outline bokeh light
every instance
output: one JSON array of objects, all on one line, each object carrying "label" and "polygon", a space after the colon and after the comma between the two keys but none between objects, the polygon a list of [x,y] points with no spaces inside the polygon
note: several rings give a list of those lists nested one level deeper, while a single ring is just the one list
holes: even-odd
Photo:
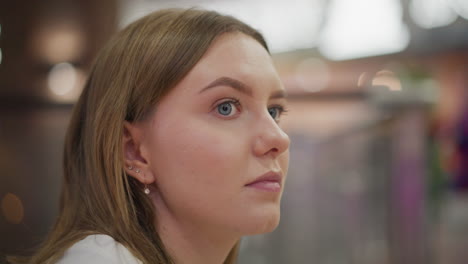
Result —
[{"label": "bokeh light", "polygon": [[329,82],[330,76],[328,68],[326,63],[320,59],[316,58],[306,58],[299,63],[296,67],[295,72],[295,84],[301,89],[306,92],[316,92],[325,89]]},{"label": "bokeh light", "polygon": [[39,26],[32,37],[31,48],[33,52],[37,56],[43,61],[50,64],[57,64],[66,61],[74,61],[81,56],[84,51],[84,34],[79,26],[74,23],[65,21],[58,21],[54,22],[49,22]]},{"label": "bokeh light", "polygon": [[428,29],[438,27],[446,26],[452,23],[457,19],[457,15],[446,0],[412,0],[409,7],[409,11],[412,18],[416,24],[423,28],[427,28]]},{"label": "bokeh light", "polygon": [[[300,0],[295,0],[293,4],[287,1],[279,1],[259,0],[255,1],[243,0],[231,1],[227,0],[209,1],[194,0],[189,3],[190,5],[216,11],[233,16],[260,30],[267,41],[272,52],[282,52],[297,49],[303,49],[315,46],[321,23],[324,15],[323,10],[324,4],[322,1]],[[128,5],[123,10],[121,21],[121,27],[154,10],[170,7],[187,7],[187,2],[181,1],[144,1],[138,2],[130,1]]]},{"label": "bokeh light", "polygon": [[81,92],[85,78],[85,74],[80,70],[76,68],[71,64],[66,62],[65,62],[54,65],[50,71],[48,77],[48,88],[51,93],[51,97],[56,101],[63,102],[71,102],[77,99],[77,98]]},{"label": "bokeh light", "polygon": [[330,14],[323,28],[319,46],[319,50],[328,58],[335,60],[342,60],[386,54],[395,53],[403,50],[409,45],[409,32],[402,20],[402,8],[400,2],[395,0],[384,0],[380,1],[368,0],[357,0],[353,1],[343,0],[335,0],[330,3]]},{"label": "bokeh light", "polygon": [[24,211],[23,204],[20,198],[17,196],[11,193],[7,193],[2,199],[1,204],[2,213],[5,218],[9,223],[13,224],[17,224],[21,223],[24,217]]},{"label": "bokeh light", "polygon": [[394,72],[387,70],[382,70],[378,72],[377,72],[372,80],[372,86],[384,86],[388,88],[389,90],[394,91],[401,91],[402,87],[400,79],[398,78]]},{"label": "bokeh light", "polygon": [[462,17],[466,19],[468,19],[468,1],[464,0],[447,0],[451,2],[450,3],[455,12],[456,12]]},{"label": "bokeh light", "polygon": [[358,87],[365,87],[367,83],[368,79],[368,73],[366,72],[362,72],[359,76],[357,84]]}]

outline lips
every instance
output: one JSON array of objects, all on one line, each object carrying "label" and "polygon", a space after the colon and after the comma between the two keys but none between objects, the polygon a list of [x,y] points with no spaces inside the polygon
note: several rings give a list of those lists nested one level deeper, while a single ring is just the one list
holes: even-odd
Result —
[{"label": "lips", "polygon": [[253,181],[245,185],[246,186],[265,191],[278,192],[281,190],[282,177],[281,174],[276,172],[270,171],[260,176]]}]

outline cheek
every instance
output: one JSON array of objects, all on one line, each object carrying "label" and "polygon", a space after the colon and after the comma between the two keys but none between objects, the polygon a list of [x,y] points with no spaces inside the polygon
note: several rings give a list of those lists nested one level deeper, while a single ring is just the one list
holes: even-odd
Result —
[{"label": "cheek", "polygon": [[167,189],[168,193],[178,193],[180,198],[205,200],[211,199],[215,196],[221,196],[216,198],[221,199],[239,191],[244,181],[240,176],[246,174],[242,171],[246,164],[248,148],[241,138],[237,137],[234,132],[201,122],[192,121],[175,123],[157,132],[160,136],[156,137],[153,143],[153,153],[160,153],[153,157],[154,170],[161,189]]},{"label": "cheek", "polygon": [[175,159],[179,161],[178,168],[193,172],[200,180],[204,179],[209,180],[209,175],[214,176],[213,180],[223,178],[223,173],[238,169],[239,165],[243,162],[245,155],[241,155],[244,153],[241,142],[237,142],[229,132],[218,130],[200,125],[180,134],[173,142],[175,143],[172,150]]},{"label": "cheek", "polygon": [[153,155],[152,161],[154,164],[153,169],[156,175],[157,186],[167,208],[181,219],[190,219],[195,223],[227,224],[234,215],[240,215],[239,202],[246,180],[249,151],[247,140],[234,131],[201,122],[190,121],[183,124],[176,124],[160,131],[161,135],[153,142],[154,150],[160,155]]}]

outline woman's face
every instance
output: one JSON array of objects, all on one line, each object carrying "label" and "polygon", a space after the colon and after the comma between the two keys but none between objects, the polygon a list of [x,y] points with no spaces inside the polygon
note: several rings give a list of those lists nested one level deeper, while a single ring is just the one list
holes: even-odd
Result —
[{"label": "woman's face", "polygon": [[[203,57],[180,83],[166,96],[160,102],[145,128],[142,150],[146,153],[149,169],[155,178],[153,197],[158,215],[162,211],[170,213],[173,218],[199,228],[216,228],[242,235],[258,234],[271,231],[278,225],[280,213],[280,201],[287,172],[289,155],[289,138],[280,127],[281,112],[285,106],[284,89],[268,53],[257,41],[241,33],[231,33],[220,36],[212,45]],[[267,176],[262,180],[258,178],[263,176]]]}]

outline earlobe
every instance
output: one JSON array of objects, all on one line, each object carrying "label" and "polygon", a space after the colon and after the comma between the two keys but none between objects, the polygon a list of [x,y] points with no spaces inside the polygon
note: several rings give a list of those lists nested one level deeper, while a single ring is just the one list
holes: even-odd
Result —
[{"label": "earlobe", "polygon": [[[146,178],[144,174],[143,177],[143,182],[141,180],[139,177],[135,177],[141,182],[144,183],[145,185],[144,189],[143,190],[145,194],[149,195],[151,191],[150,190],[148,187],[147,183],[146,182]],[[129,166],[127,169],[131,171],[133,170],[133,166]],[[137,173],[138,176],[140,172],[140,171],[141,170],[137,169],[136,168],[135,173]]]}]

